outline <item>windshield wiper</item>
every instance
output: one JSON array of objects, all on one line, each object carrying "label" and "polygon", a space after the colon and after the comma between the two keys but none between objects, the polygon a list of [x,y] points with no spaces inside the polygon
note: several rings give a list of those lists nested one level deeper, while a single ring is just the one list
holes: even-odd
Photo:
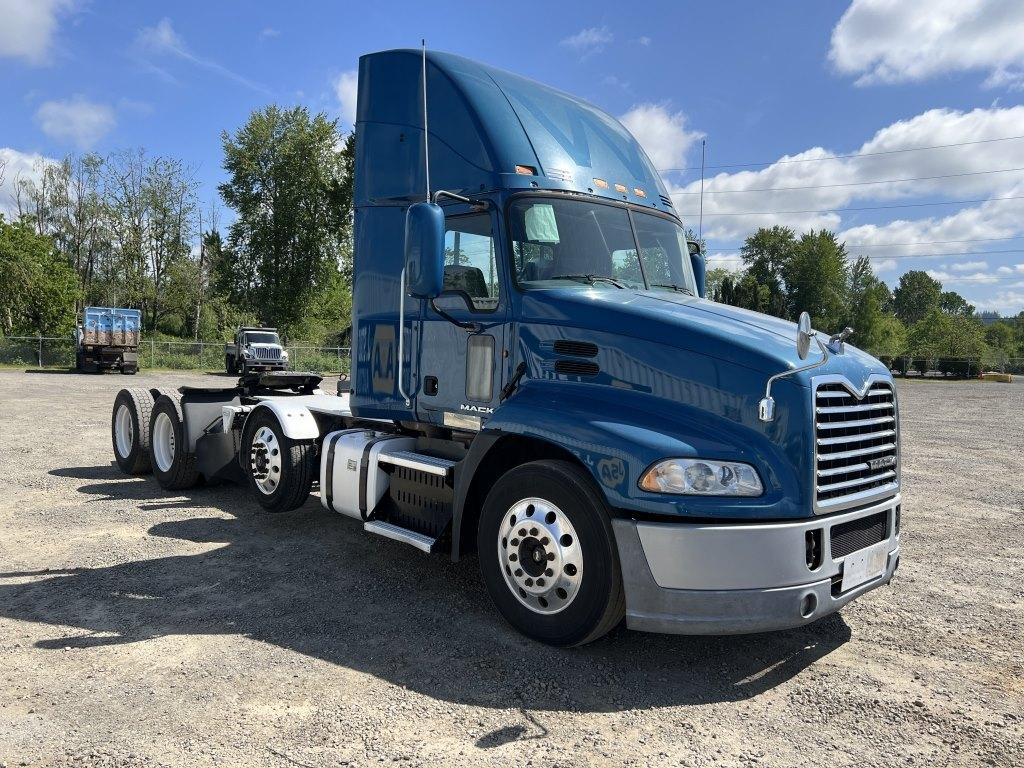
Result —
[{"label": "windshield wiper", "polygon": [[598,281],[603,281],[611,284],[620,289],[624,289],[626,287],[615,279],[607,276],[590,274],[567,274],[565,275],[557,275],[546,278],[548,280],[564,279],[580,281],[585,281],[592,284]]},{"label": "windshield wiper", "polygon": [[689,295],[693,296],[695,295],[692,290],[684,286],[680,286],[675,284],[651,284],[651,287],[657,287],[670,289],[679,292]]}]

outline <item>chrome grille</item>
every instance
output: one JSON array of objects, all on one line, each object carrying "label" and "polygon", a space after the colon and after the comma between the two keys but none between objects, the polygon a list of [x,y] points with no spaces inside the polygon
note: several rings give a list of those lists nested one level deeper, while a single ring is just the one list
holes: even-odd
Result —
[{"label": "chrome grille", "polygon": [[254,347],[255,357],[259,360],[272,361],[276,361],[280,359],[280,351],[278,348],[264,347]]},{"label": "chrome grille", "polygon": [[896,399],[891,382],[883,380],[872,380],[862,398],[855,394],[844,379],[821,377],[815,380],[815,502],[817,511],[822,512],[843,508],[894,494],[899,485],[898,426]]}]

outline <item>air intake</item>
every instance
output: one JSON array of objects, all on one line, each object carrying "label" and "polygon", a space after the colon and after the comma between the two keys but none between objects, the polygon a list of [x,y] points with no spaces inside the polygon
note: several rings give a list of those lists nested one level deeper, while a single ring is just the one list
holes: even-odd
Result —
[{"label": "air intake", "polygon": [[671,198],[665,195],[659,195],[660,199],[662,203],[671,208],[674,208]]},{"label": "air intake", "polygon": [[576,360],[557,360],[554,366],[556,373],[575,376],[596,376],[600,371],[599,366],[595,363],[590,361]]},{"label": "air intake", "polygon": [[556,340],[553,344],[554,353],[576,357],[596,357],[598,353],[598,347],[594,344],[589,342],[569,340]]}]

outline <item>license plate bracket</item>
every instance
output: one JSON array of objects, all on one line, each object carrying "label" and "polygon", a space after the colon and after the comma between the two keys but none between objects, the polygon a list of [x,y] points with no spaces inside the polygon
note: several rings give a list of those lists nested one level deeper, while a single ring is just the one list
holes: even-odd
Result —
[{"label": "license plate bracket", "polygon": [[885,572],[888,558],[888,542],[882,542],[875,545],[847,555],[844,561],[841,590],[845,592],[881,576]]}]

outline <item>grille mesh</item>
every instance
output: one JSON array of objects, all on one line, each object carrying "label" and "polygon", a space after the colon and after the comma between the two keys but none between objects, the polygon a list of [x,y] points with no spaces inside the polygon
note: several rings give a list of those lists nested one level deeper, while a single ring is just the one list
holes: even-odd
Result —
[{"label": "grille mesh", "polygon": [[888,513],[884,511],[869,516],[833,526],[830,532],[831,553],[832,559],[839,559],[852,553],[881,542],[887,538],[887,531]]},{"label": "grille mesh", "polygon": [[835,508],[894,492],[898,486],[897,424],[894,392],[889,382],[874,382],[863,399],[858,399],[842,382],[823,382],[815,388],[816,486],[816,500],[818,508]]},{"label": "grille mesh", "polygon": [[275,361],[280,359],[280,350],[276,348],[260,347],[254,347],[255,355],[258,360],[268,360]]}]

